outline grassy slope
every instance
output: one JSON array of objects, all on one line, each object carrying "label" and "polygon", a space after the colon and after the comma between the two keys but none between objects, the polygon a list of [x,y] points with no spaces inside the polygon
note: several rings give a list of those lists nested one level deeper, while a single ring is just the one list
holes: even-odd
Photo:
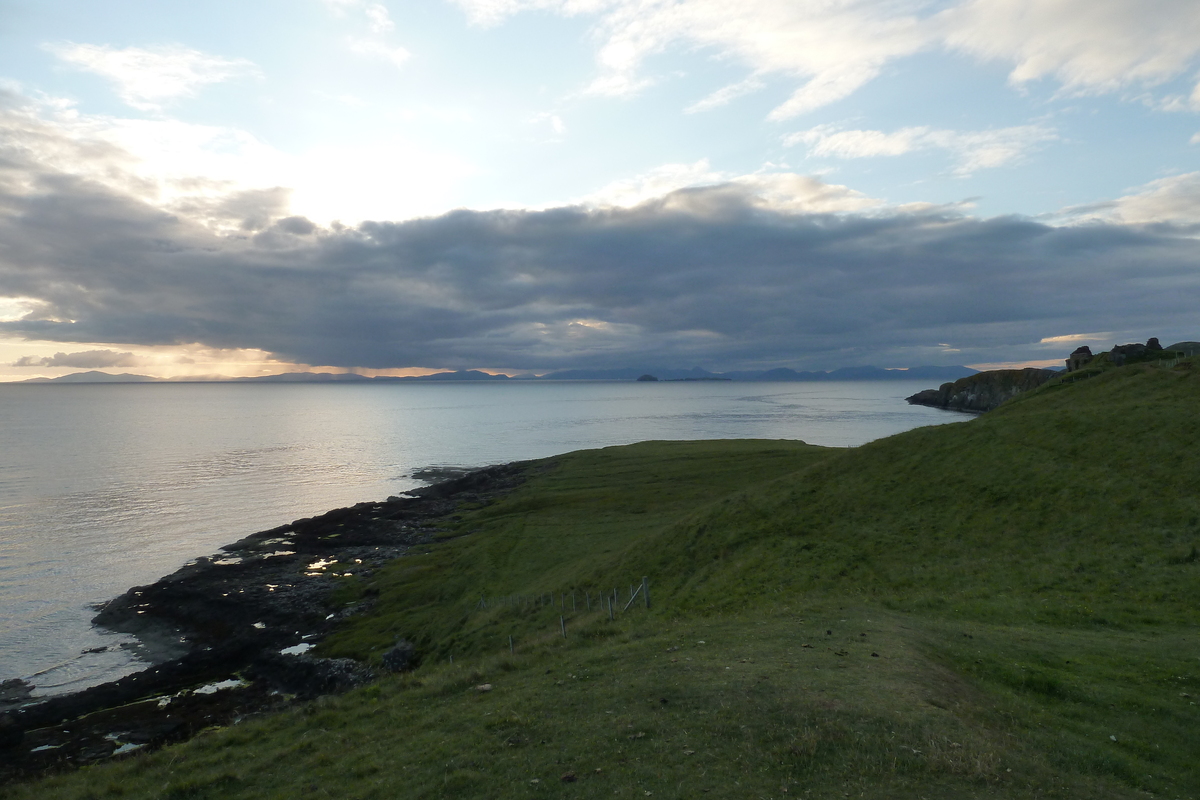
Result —
[{"label": "grassy slope", "polygon": [[[561,456],[514,495],[492,506],[462,514],[452,538],[375,575],[372,586],[347,587],[347,600],[366,588],[379,592],[377,608],[326,644],[327,653],[375,656],[398,634],[417,640],[426,662],[416,673],[267,720],[249,722],[165,751],[15,790],[17,797],[292,797],[309,790],[339,797],[715,796],[1020,797],[1126,797],[1145,790],[1177,798],[1197,795],[1197,591],[1200,502],[1198,375],[1135,365],[1064,387],[1051,385],[969,423],[918,430],[847,452],[783,442],[654,443]],[[610,622],[600,613],[570,613],[570,638],[557,636],[559,609],[475,605],[478,596],[596,589],[628,582],[649,574],[656,606]],[[481,695],[470,688],[486,679],[497,688]],[[506,655],[508,634],[520,647]]]}]

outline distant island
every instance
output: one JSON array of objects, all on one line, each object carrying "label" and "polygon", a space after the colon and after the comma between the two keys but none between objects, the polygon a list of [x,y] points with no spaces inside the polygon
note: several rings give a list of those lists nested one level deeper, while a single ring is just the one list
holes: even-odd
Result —
[{"label": "distant island", "polygon": [[949,366],[924,366],[888,369],[872,366],[849,367],[826,371],[797,371],[786,367],[762,371],[738,371],[715,373],[697,367],[689,370],[631,368],[609,369],[576,369],[555,371],[540,376],[531,373],[514,376],[471,370],[448,371],[419,376],[384,376],[370,377],[352,373],[296,372],[250,377],[192,377],[165,379],[127,373],[111,374],[96,370],[73,373],[53,378],[38,377],[16,382],[22,384],[147,383],[373,383],[483,381],[645,381],[650,380],[674,382],[713,381],[859,381],[904,380],[951,381],[977,374],[978,370],[961,365]]}]

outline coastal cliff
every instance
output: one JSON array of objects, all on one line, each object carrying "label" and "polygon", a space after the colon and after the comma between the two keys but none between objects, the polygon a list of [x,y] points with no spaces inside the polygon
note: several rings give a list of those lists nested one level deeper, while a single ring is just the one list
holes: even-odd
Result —
[{"label": "coastal cliff", "polygon": [[938,389],[924,390],[906,398],[909,404],[922,405],[945,409],[972,412],[986,412],[1021,393],[1037,387],[1059,374],[1056,370],[1025,368],[1021,369],[987,371],[942,384]]}]

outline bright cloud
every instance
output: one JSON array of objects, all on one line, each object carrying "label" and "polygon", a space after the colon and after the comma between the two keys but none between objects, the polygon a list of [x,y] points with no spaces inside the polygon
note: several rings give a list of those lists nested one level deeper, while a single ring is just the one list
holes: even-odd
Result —
[{"label": "bright cloud", "polygon": [[[1015,85],[1051,76],[1068,91],[1109,92],[1130,87],[1154,86],[1193,70],[1200,52],[1200,5],[1191,0],[1149,0],[1143,4],[1120,0],[968,0],[948,8],[932,0],[832,0],[802,4],[791,0],[748,0],[735,4],[714,0],[456,0],[474,23],[492,25],[523,11],[548,10],[569,16],[594,16],[599,72],[588,91],[611,95],[633,94],[655,80],[642,74],[647,59],[674,46],[703,49],[724,60],[743,65],[751,74],[744,80],[718,90],[690,105],[690,112],[722,106],[737,97],[767,87],[764,77],[773,75],[801,82],[788,98],[772,110],[770,118],[780,120],[797,116],[845,98],[878,76],[886,63],[926,50],[947,48],[983,59],[1013,63],[1010,79]],[[1200,109],[1200,84],[1190,102]]]},{"label": "bright cloud", "polygon": [[108,79],[116,85],[118,95],[129,105],[140,110],[158,110],[169,102],[193,95],[203,86],[258,73],[257,68],[250,60],[223,58],[178,45],[169,45],[152,48],[114,48],[109,46],[63,42],[45,46],[48,50],[63,60]]},{"label": "bright cloud", "polygon": [[348,46],[351,51],[357,54],[381,59],[389,62],[398,67],[403,66],[411,57],[411,52],[404,47],[392,46],[375,39],[349,37]]},{"label": "bright cloud", "polygon": [[380,3],[367,2],[363,0],[324,0],[326,4],[336,16],[345,17],[351,10],[360,12],[368,30],[368,35],[353,35],[346,38],[348,50],[358,55],[387,61],[397,67],[402,66],[413,57],[411,51],[406,48],[387,41],[387,36],[394,32],[396,26],[387,7]]},{"label": "bright cloud", "polygon": [[244,131],[228,127],[200,125],[169,119],[144,120],[84,115],[76,110],[0,92],[0,132],[41,168],[84,178],[163,210],[185,215],[216,230],[258,230],[287,215],[303,215],[324,224],[337,220],[351,224],[367,219],[401,219],[443,212],[453,206],[456,187],[476,170],[474,166],[452,153],[434,151],[396,137],[364,142],[355,147],[317,146],[296,154],[284,153]]},{"label": "bright cloud", "polygon": [[890,133],[873,130],[840,130],[834,125],[822,125],[786,136],[783,142],[789,146],[805,144],[810,155],[843,158],[858,158],[898,156],[922,150],[935,149],[948,150],[958,159],[956,174],[966,176],[980,169],[995,168],[1017,161],[1038,145],[1058,138],[1054,130],[1040,125],[1017,126],[992,130],[965,132],[932,129],[924,126],[903,128]]},{"label": "bright cloud", "polygon": [[1066,209],[1062,215],[1063,219],[1076,222],[1092,222],[1101,221],[1131,224],[1148,224],[1165,223],[1186,226],[1200,226],[1200,172],[1192,172],[1151,181],[1135,192],[1113,200]]},{"label": "bright cloud", "polygon": [[1200,54],[1200,5],[1192,0],[1144,0],[1135,3],[1128,0],[971,0],[943,13],[935,22],[943,27],[946,45],[985,59],[1012,62],[1011,80],[1015,85],[1052,76],[1068,91],[1109,92],[1133,86],[1155,85],[1191,70]]},{"label": "bright cloud", "polygon": [[1111,339],[1115,334],[1112,332],[1100,332],[1098,333],[1084,333],[1054,336],[1041,338],[1038,344],[1072,344],[1093,341],[1105,341]]}]

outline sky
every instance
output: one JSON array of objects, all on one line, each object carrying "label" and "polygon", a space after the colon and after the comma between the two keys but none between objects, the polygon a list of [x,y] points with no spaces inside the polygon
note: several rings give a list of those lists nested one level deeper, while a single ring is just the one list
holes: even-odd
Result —
[{"label": "sky", "polygon": [[53,376],[89,369],[170,377],[261,374],[313,369],[390,375],[469,368],[512,374],[574,368],[830,369],[844,366],[1055,365],[1080,344],[1096,350],[1157,335],[1163,343],[1200,339],[1200,7],[1194,0],[412,0],[192,0],[0,0],[0,381]]}]

